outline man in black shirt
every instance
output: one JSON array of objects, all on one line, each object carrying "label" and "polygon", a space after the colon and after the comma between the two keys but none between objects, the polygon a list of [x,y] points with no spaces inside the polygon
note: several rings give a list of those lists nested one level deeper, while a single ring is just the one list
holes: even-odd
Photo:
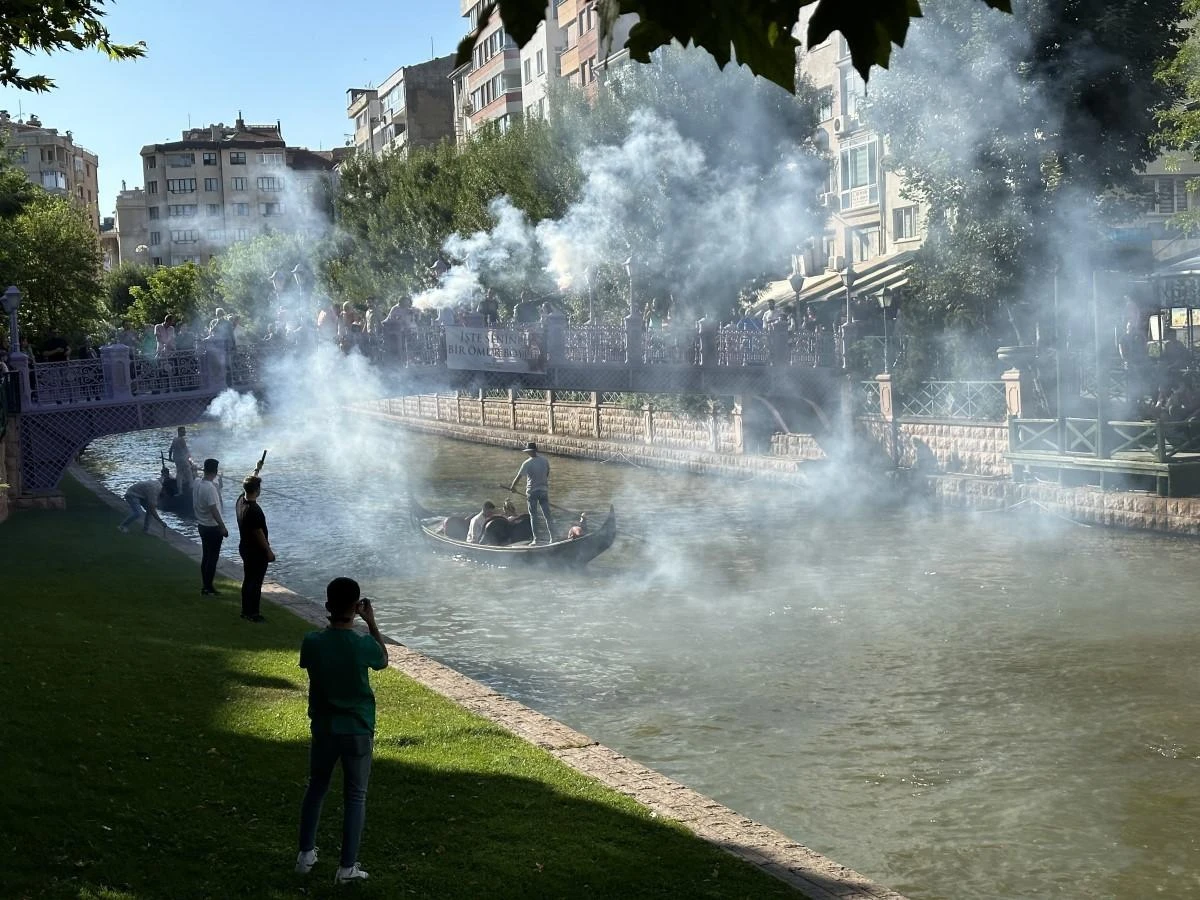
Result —
[{"label": "man in black shirt", "polygon": [[236,518],[240,536],[239,553],[243,561],[244,574],[241,592],[241,618],[261,624],[266,619],[260,614],[261,591],[268,564],[276,559],[270,545],[265,515],[257,501],[261,490],[261,478],[254,474],[244,479],[242,496],[238,498],[236,505]]}]

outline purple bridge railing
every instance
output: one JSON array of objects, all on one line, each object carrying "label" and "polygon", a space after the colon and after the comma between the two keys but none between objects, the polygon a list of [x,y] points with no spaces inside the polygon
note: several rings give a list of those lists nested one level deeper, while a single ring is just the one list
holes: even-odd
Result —
[{"label": "purple bridge railing", "polygon": [[[418,385],[475,386],[498,385],[553,389],[776,395],[794,393],[820,371],[827,373],[841,361],[831,336],[774,332],[734,332],[708,328],[644,330],[639,319],[619,325],[567,325],[563,316],[553,315],[541,324],[506,328],[444,328],[440,326],[388,331],[360,347],[401,390]],[[15,416],[21,459],[18,493],[54,491],[66,467],[89,442],[103,435],[197,422],[214,397],[229,387],[242,391],[260,388],[260,366],[268,355],[312,350],[281,341],[231,349],[210,339],[196,349],[152,357],[135,357],[124,344],[102,346],[98,358],[38,364],[21,354],[13,354],[9,414]]]}]

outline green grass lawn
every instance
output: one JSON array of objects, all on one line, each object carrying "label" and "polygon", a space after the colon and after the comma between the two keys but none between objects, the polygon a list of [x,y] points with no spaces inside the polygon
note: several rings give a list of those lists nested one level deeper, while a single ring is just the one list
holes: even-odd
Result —
[{"label": "green grass lawn", "polygon": [[378,732],[361,860],[371,880],[353,886],[332,886],[340,838],[340,776],[326,802],[318,843],[322,858],[309,877],[293,874],[299,805],[306,781],[307,743],[303,672],[296,666],[300,637],[312,627],[282,610],[267,608],[269,624],[255,627],[239,619],[235,584],[223,583],[224,597],[199,596],[197,565],[150,536],[117,533],[120,515],[71,482],[68,511],[16,512],[0,529],[4,616],[0,631],[0,897],[146,898],[343,896],[348,890],[365,897],[797,897],[797,892],[650,814],[644,809],[392,670],[373,675],[379,706]]}]

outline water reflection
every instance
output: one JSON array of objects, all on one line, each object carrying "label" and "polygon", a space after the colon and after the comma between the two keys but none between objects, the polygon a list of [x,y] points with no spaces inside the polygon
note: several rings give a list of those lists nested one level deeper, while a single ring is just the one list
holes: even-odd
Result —
[{"label": "water reflection", "polygon": [[[614,501],[627,534],[584,572],[556,578],[530,569],[493,569],[429,555],[407,530],[404,497],[410,477],[428,506],[472,509],[510,480],[522,455],[506,450],[388,432],[378,454],[341,465],[325,451],[269,427],[239,436],[200,426],[192,436],[193,452],[222,457],[226,471],[240,475],[270,445],[264,497],[278,559],[273,576],[316,597],[331,574],[354,573],[377,598],[382,626],[412,646],[916,898],[1200,897],[1195,839],[1200,832],[1200,719],[1193,700],[1200,678],[1200,616],[1192,589],[1197,542],[1109,531],[1018,514],[938,515],[927,510],[813,505],[798,491],[552,457],[554,503],[599,511]],[[97,441],[85,460],[116,492],[154,469],[169,432],[154,432]]]}]

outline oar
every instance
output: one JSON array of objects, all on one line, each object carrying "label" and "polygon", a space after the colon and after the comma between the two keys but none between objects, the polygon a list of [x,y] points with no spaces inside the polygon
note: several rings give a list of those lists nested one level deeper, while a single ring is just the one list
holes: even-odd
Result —
[{"label": "oar", "polygon": [[[625,536],[632,538],[650,546],[652,542],[646,538],[631,532],[626,529],[620,529],[619,533]],[[564,508],[552,502],[549,503],[551,508],[560,512],[573,516],[579,515],[578,512]],[[519,495],[520,492],[515,489],[508,486],[501,486],[501,490]]]}]

